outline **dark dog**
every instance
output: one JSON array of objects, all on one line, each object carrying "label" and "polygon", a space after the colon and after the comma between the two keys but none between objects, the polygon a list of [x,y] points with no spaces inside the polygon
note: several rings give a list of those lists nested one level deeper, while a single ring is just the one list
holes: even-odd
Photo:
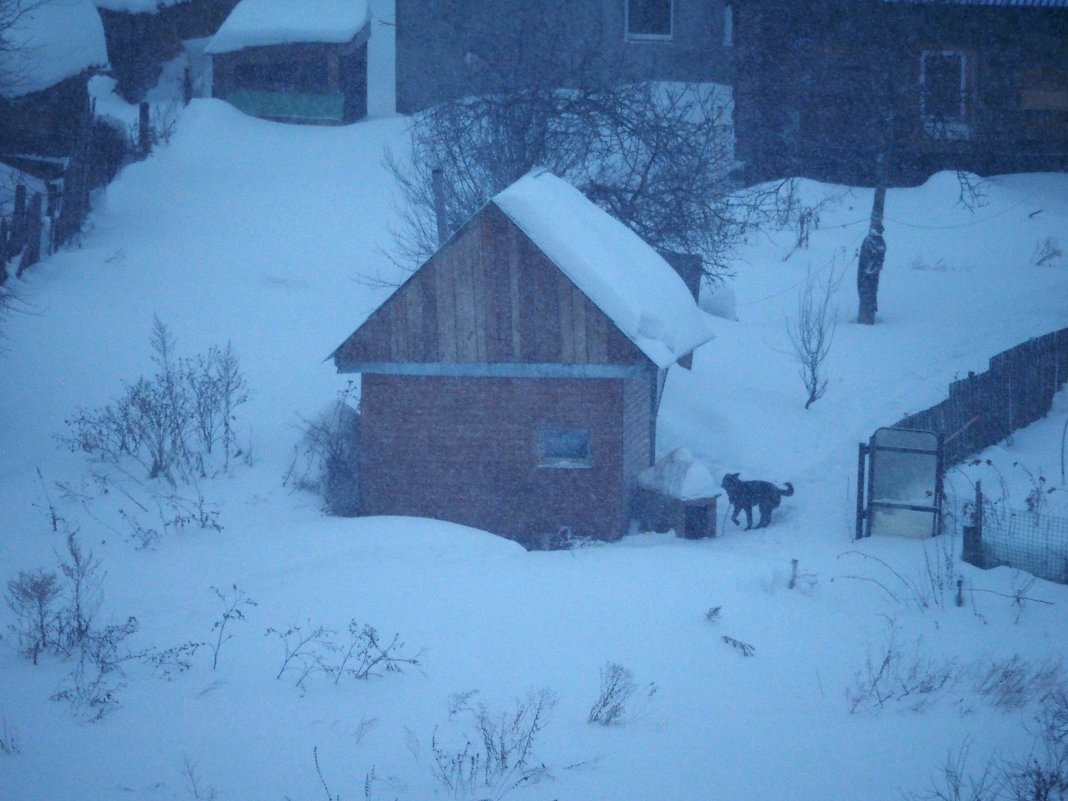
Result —
[{"label": "dark dog", "polygon": [[770,523],[772,511],[780,505],[782,496],[792,496],[795,490],[790,482],[785,483],[786,489],[781,489],[768,481],[740,481],[738,473],[724,475],[721,485],[726,492],[733,511],[731,519],[738,526],[738,513],[744,509],[747,520],[746,530],[752,528],[752,510],[755,505],[760,510],[760,518],[756,528],[765,527]]}]

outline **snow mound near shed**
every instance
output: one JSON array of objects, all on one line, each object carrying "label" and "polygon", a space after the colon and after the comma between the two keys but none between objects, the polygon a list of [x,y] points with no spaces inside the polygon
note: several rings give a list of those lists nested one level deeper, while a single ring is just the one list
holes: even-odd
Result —
[{"label": "snow mound near shed", "polygon": [[671,452],[655,464],[638,475],[637,480],[642,487],[681,500],[690,500],[713,497],[719,492],[719,488],[707,467],[697,459],[688,448],[682,447]]},{"label": "snow mound near shed", "polygon": [[659,367],[665,368],[714,337],[684,282],[658,252],[625,225],[598,207],[568,182],[546,171],[530,173],[494,197],[493,201],[647,357]]},{"label": "snow mound near shed", "polygon": [[212,55],[233,52],[249,47],[268,46],[301,43],[343,43],[351,40],[371,21],[367,0],[242,0],[229,15],[204,51]]}]

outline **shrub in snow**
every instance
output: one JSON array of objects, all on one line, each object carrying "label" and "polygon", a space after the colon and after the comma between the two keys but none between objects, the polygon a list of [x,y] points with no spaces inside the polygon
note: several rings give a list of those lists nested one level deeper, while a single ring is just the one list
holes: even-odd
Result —
[{"label": "shrub in snow", "polygon": [[276,679],[288,673],[296,676],[295,685],[303,690],[307,679],[313,674],[322,673],[330,677],[336,685],[344,675],[356,679],[366,679],[384,672],[401,672],[405,666],[419,666],[422,650],[412,655],[404,652],[405,645],[396,633],[390,640],[383,639],[375,627],[351,620],[341,640],[336,630],[324,626],[294,625],[284,630],[268,628],[265,634],[276,636],[283,645],[284,657]]},{"label": "shrub in snow", "polygon": [[113,403],[95,410],[82,410],[66,421],[69,433],[59,438],[74,451],[80,451],[99,460],[120,465],[129,461],[140,465],[150,479],[163,478],[173,485],[179,481],[188,482],[197,476],[205,476],[212,459],[221,459],[223,469],[228,469],[231,456],[241,455],[234,429],[235,409],[248,400],[248,392],[237,357],[229,343],[225,348],[211,347],[206,353],[190,358],[178,358],[174,352],[175,342],[166,325],[156,317],[151,338],[155,372],[150,378],[140,377]]},{"label": "shrub in snow", "polygon": [[1068,718],[1068,692],[1062,687],[1044,698],[1037,718],[1038,732],[1028,730],[1035,740],[1031,753],[1024,759],[998,760],[990,759],[977,771],[968,768],[968,746],[950,755],[928,790],[921,794],[908,793],[904,796],[911,801],[1063,801],[1068,798],[1068,729],[1064,726]]},{"label": "shrub in snow", "polygon": [[8,582],[6,600],[9,607],[15,614],[17,622],[10,628],[16,635],[19,652],[37,664],[39,654],[55,642],[56,614],[52,607],[61,593],[56,574],[36,569],[29,571],[20,571],[18,577]]},{"label": "shrub in snow", "polygon": [[356,516],[359,512],[359,476],[358,467],[360,440],[360,416],[358,399],[354,399],[354,386],[350,383],[338,396],[332,406],[312,420],[304,420],[301,426],[302,438],[296,449],[293,462],[283,484],[292,483],[299,489],[315,492],[322,496],[325,512],[338,516]]},{"label": "shrub in snow", "polygon": [[0,714],[0,753],[8,755],[18,754],[20,750],[18,735],[14,729],[9,729],[6,718]]},{"label": "shrub in snow", "polygon": [[626,706],[635,692],[636,688],[632,671],[620,664],[609,662],[600,669],[600,690],[597,698],[590,710],[588,718],[588,723],[597,723],[604,726],[616,725],[623,722],[626,711]]},{"label": "shrub in snow", "polygon": [[830,350],[837,324],[837,309],[830,306],[831,299],[841,280],[841,275],[836,273],[832,267],[829,277],[822,285],[809,271],[798,297],[797,316],[787,322],[787,330],[794,355],[800,364],[800,374],[807,392],[806,409],[825,394],[828,382],[822,373],[822,366]]},{"label": "shrub in snow", "polygon": [[233,634],[226,631],[228,624],[232,621],[241,621],[245,619],[244,612],[246,608],[258,606],[257,602],[253,600],[243,591],[233,584],[230,593],[224,593],[214,586],[210,587],[223,604],[224,610],[222,614],[212,627],[212,631],[215,635],[215,640],[209,643],[213,655],[212,670],[216,669],[221,648],[223,644],[233,638]]},{"label": "shrub in snow", "polygon": [[36,663],[41,652],[47,650],[74,661],[74,667],[61,688],[53,695],[53,699],[71,702],[77,712],[93,720],[101,718],[118,705],[114,694],[122,685],[122,663],[142,655],[131,653],[125,646],[125,641],[139,629],[133,617],[120,624],[97,625],[95,617],[100,605],[101,563],[78,543],[75,531],[67,534],[67,554],[58,574],[37,570],[20,572],[18,577],[8,582],[7,601],[19,620],[13,629],[18,635],[20,651]]},{"label": "shrub in snow", "polygon": [[[492,712],[483,704],[458,710],[467,728],[458,727],[449,732],[435,727],[431,741],[431,752],[434,774],[444,789],[454,798],[501,798],[519,787],[536,784],[548,775],[548,767],[535,756],[535,740],[548,722],[550,714],[557,702],[557,696],[550,689],[528,693],[526,700],[516,701],[512,711]],[[417,743],[409,746],[417,756]]]},{"label": "shrub in snow", "polygon": [[591,546],[599,542],[588,535],[577,535],[569,526],[560,526],[555,533],[547,533],[536,537],[532,547],[537,550],[572,550]]},{"label": "shrub in snow", "polygon": [[721,639],[728,645],[741,653],[745,657],[749,657],[755,655],[755,647],[748,643],[736,639],[727,635],[723,635]]},{"label": "shrub in snow", "polygon": [[1038,242],[1035,247],[1032,256],[1032,260],[1035,265],[1040,266],[1048,265],[1055,266],[1059,265],[1063,263],[1064,255],[1058,240],[1052,237],[1047,237]]},{"label": "shrub in snow", "polygon": [[891,622],[886,640],[875,655],[869,652],[863,669],[856,672],[853,683],[846,692],[850,712],[877,711],[889,706],[896,706],[918,711],[932,703],[942,691],[956,683],[964,672],[955,660],[941,660],[929,654],[922,641],[918,640],[909,647],[904,647],[899,643],[896,625]]}]

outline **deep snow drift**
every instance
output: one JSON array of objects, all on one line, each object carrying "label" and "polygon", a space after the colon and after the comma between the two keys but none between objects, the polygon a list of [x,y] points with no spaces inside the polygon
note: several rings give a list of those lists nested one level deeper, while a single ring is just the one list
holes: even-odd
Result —
[{"label": "deep snow drift", "polygon": [[[948,382],[1022,339],[1067,325],[1068,267],[1062,255],[1035,262],[1068,231],[1068,175],[1008,176],[986,181],[984,205],[961,207],[954,175],[937,175],[922,187],[889,191],[886,208],[888,254],[876,327],[856,326],[852,271],[872,192],[800,182],[798,200],[820,216],[808,247],[796,248],[796,215],[739,249],[733,283],[738,321],[715,320],[716,338],[697,350],[693,372],[671,369],[657,438],[661,454],[687,446],[719,478],[726,470],[797,486],[766,531],[745,532],[727,523],[718,539],[697,542],[637,533],[614,545],[533,554],[489,534],[429,520],[324,518],[317,498],[286,483],[303,419],[315,416],[346,384],[323,359],[390,291],[362,279],[400,277],[384,254],[395,217],[381,151],[405,144],[404,119],[377,119],[344,128],[291,127],[246,118],[219,101],[196,101],[182,114],[171,143],[125,171],[98,201],[80,247],[57,254],[25,274],[16,287],[32,313],[7,316],[0,379],[0,564],[4,581],[34,567],[56,570],[68,527],[104,566],[99,624],[136,619],[140,628],[125,644],[134,650],[217,642],[217,623],[238,592],[258,603],[228,622],[215,671],[206,645],[168,679],[144,660],[128,660],[112,688],[117,706],[96,723],[52,695],[67,684],[73,662],[45,654],[37,666],[18,654],[10,631],[0,645],[0,742],[16,742],[15,754],[0,753],[0,797],[7,799],[191,799],[190,772],[219,799],[309,799],[324,795],[359,798],[373,769],[370,798],[693,799],[893,799],[925,789],[950,752],[968,746],[976,770],[989,756],[1020,757],[1029,752],[1036,697],[1000,705],[980,687],[991,662],[1020,655],[1034,672],[1066,655],[1068,588],[1038,581],[1018,604],[1010,597],[1027,579],[1005,568],[985,572],[938,557],[960,543],[850,539],[857,441],[944,396]],[[250,458],[198,484],[223,530],[166,530],[151,549],[139,549],[129,520],[162,527],[169,487],[115,476],[108,496],[88,476],[89,463],[55,442],[78,407],[99,408],[152,366],[148,337],[155,314],[170,327],[182,355],[230,341],[241,359],[252,397],[238,412],[239,441]],[[454,694],[467,694],[467,708],[505,711],[542,687],[558,698],[532,749],[549,776],[510,791],[507,776],[476,794],[450,793],[436,774],[434,748],[456,755],[473,729]],[[299,689],[274,629],[329,627],[340,644],[351,619],[400,638],[421,664],[365,681],[313,671]],[[786,331],[807,271],[822,281],[837,273],[840,320],[827,366],[828,394],[807,411]],[[856,689],[892,639],[901,660],[948,673],[942,689],[877,705]],[[1062,392],[1051,418],[1016,436],[997,458],[1029,464],[1060,485],[1056,462],[1066,405]],[[627,666],[637,689],[620,726],[587,723],[607,661]],[[965,580],[964,607],[953,604],[957,574]],[[799,579],[790,590],[791,559],[798,559]]]}]

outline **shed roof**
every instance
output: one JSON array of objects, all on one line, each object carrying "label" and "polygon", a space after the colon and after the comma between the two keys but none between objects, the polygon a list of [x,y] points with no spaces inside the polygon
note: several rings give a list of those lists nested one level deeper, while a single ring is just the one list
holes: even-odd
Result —
[{"label": "shed roof", "polygon": [[241,0],[224,22],[206,48],[206,53],[217,54],[232,52],[250,47],[305,43],[330,43],[339,44],[351,41],[369,24],[370,14],[367,0]]},{"label": "shed roof", "polygon": [[0,48],[0,74],[4,79],[0,84],[0,96],[14,98],[44,90],[91,68],[105,66],[108,62],[103,25],[96,8],[90,0],[44,0],[39,4],[30,4],[5,34],[7,47]]},{"label": "shed roof", "polygon": [[491,202],[504,212],[557,267],[656,365],[664,369],[714,337],[683,280],[656,250],[618,220],[599,208],[568,182],[546,171],[530,173],[494,197]]}]

